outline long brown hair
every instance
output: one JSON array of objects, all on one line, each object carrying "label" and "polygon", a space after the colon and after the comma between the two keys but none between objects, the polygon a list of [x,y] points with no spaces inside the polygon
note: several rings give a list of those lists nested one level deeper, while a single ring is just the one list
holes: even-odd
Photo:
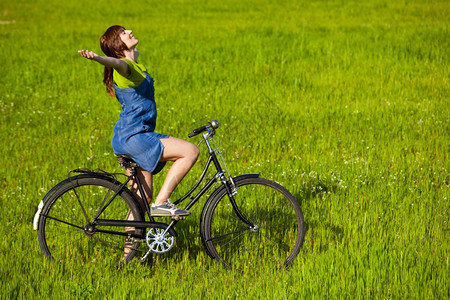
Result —
[{"label": "long brown hair", "polygon": [[[101,36],[100,41],[100,45],[102,50],[106,56],[117,58],[121,58],[125,56],[124,51],[129,50],[125,43],[121,39],[119,35],[126,29],[122,26],[118,25],[115,25],[108,28],[105,33]],[[104,72],[104,77],[103,82],[106,86],[107,93],[112,97],[116,96],[115,95],[113,84],[113,69],[109,67],[105,67]]]}]

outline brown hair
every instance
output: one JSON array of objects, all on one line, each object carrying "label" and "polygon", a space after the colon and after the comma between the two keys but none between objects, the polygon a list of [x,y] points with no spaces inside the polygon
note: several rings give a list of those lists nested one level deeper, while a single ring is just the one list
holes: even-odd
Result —
[{"label": "brown hair", "polygon": [[[125,56],[124,51],[129,49],[126,45],[121,39],[119,35],[126,29],[122,26],[118,25],[115,25],[108,28],[105,33],[101,36],[100,41],[100,45],[102,50],[106,56],[117,58],[121,58]],[[115,95],[113,84],[113,69],[109,67],[105,67],[104,72],[104,77],[103,82],[106,86],[107,93],[112,97],[116,96]]]}]

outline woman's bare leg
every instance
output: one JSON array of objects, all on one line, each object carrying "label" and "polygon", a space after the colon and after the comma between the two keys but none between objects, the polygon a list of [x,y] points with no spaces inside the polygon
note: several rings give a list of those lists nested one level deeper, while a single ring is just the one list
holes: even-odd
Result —
[{"label": "woman's bare leg", "polygon": [[[152,186],[152,174],[140,168],[136,169],[136,173],[141,183],[144,190],[145,196],[148,202],[151,204],[153,191]],[[145,210],[145,206],[143,202],[143,199],[139,190],[137,184],[133,179],[129,183],[131,192],[135,194],[139,202],[140,207]],[[124,258],[127,256],[133,243],[130,241],[126,241],[125,245],[124,254]],[[125,232],[130,233],[134,233],[136,228],[132,227],[125,227]],[[134,216],[131,214],[131,210],[129,210],[126,217],[126,220],[134,220]],[[131,169],[126,170],[128,176],[132,175],[131,174]]]},{"label": "woman's bare leg", "polygon": [[[152,182],[152,174],[146,171],[139,167],[139,168],[136,169],[137,178],[138,177],[144,190],[145,195],[145,199],[146,197],[148,203],[152,202],[153,191]],[[133,181],[135,180],[131,180],[129,181],[130,191],[136,195],[138,200],[140,203],[142,209],[144,209],[145,208],[141,194],[138,188],[137,182]],[[131,176],[131,171],[132,170],[128,169],[126,170],[127,176]]]},{"label": "woman's bare leg", "polygon": [[193,144],[184,140],[173,137],[160,140],[164,146],[163,154],[161,160],[164,161],[172,161],[174,162],[169,170],[162,186],[155,200],[155,205],[160,205],[166,201],[170,196],[175,188],[188,172],[197,160],[199,154],[199,150],[196,145]]},{"label": "woman's bare leg", "polygon": [[[198,148],[193,144],[178,138],[170,137],[160,141],[164,144],[164,149],[161,161],[172,161],[174,162],[169,170],[155,202],[156,206],[165,202],[169,197],[178,184],[188,172],[197,160],[199,152]],[[137,171],[137,175],[142,183],[147,201],[150,203],[152,199],[152,174],[139,168]],[[133,181],[130,181],[130,189],[138,198],[142,207],[144,207],[143,200],[138,189],[137,183]],[[126,247],[124,253],[124,257],[130,252],[131,242],[126,242]],[[135,231],[135,227],[126,227],[125,231],[130,233]],[[132,220],[134,219],[129,210],[127,216],[127,220]],[[127,169],[127,175],[131,175],[130,170]]]}]

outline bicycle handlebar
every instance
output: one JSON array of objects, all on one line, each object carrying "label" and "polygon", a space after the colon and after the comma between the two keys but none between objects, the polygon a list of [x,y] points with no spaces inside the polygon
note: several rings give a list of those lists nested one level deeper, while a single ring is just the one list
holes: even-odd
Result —
[{"label": "bicycle handlebar", "polygon": [[209,129],[209,128],[216,129],[219,127],[219,122],[216,120],[212,120],[209,124],[205,125],[193,130],[194,131],[190,133],[189,132],[188,137],[191,138]]}]

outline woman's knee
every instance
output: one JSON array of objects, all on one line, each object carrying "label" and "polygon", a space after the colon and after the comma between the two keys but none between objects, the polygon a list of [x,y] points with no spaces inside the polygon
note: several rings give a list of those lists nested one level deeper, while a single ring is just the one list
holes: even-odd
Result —
[{"label": "woman's knee", "polygon": [[199,150],[197,146],[187,141],[180,139],[171,137],[170,139],[160,141],[164,144],[163,160],[175,161],[179,159],[188,159],[195,162],[199,155]]},{"label": "woman's knee", "polygon": [[198,157],[200,152],[197,146],[193,144],[190,144],[189,155],[189,156],[193,161],[194,162],[196,161]]}]

